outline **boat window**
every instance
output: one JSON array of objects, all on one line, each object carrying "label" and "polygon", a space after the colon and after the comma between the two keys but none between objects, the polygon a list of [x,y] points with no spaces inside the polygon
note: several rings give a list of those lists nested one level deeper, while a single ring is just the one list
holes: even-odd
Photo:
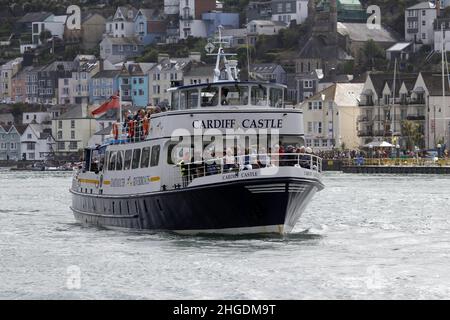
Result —
[{"label": "boat window", "polygon": [[129,170],[131,165],[132,150],[126,150],[125,154],[124,169],[125,170]]},{"label": "boat window", "polygon": [[123,151],[118,151],[117,153],[116,166],[116,170],[122,170],[123,164]]},{"label": "boat window", "polygon": [[140,161],[141,149],[134,149],[133,155],[132,168],[132,169],[136,169],[139,168]]},{"label": "boat window", "polygon": [[180,110],[197,108],[198,107],[199,93],[198,89],[191,89],[189,90],[184,90],[180,92]]},{"label": "boat window", "polygon": [[141,168],[147,168],[149,166],[150,152],[150,148],[148,147],[144,147],[142,151],[141,164]]},{"label": "boat window", "polygon": [[201,107],[213,107],[218,105],[219,89],[216,87],[209,86],[201,89]]},{"label": "boat window", "polygon": [[167,159],[167,163],[170,164],[177,164],[181,162],[179,161],[185,160],[185,162],[189,162],[190,158],[191,150],[191,148],[185,146],[181,146],[177,144],[170,144],[168,148]]},{"label": "boat window", "polygon": [[116,160],[116,152],[111,152],[110,154],[109,165],[108,169],[109,171],[113,171],[115,170]]},{"label": "boat window", "polygon": [[172,92],[171,97],[171,105],[170,109],[173,110],[178,110],[180,106],[179,105],[179,92],[175,91],[177,92]]},{"label": "boat window", "polygon": [[159,161],[160,147],[159,145],[156,145],[152,147],[151,158],[150,166],[153,167],[158,165]]},{"label": "boat window", "polygon": [[108,168],[109,164],[109,160],[110,152],[108,151],[106,151],[105,156],[106,161],[105,164],[105,168]]},{"label": "boat window", "polygon": [[261,85],[257,86],[252,86],[251,91],[251,104],[257,106],[267,106],[267,88]]},{"label": "boat window", "polygon": [[279,108],[283,107],[283,90],[278,88],[270,88],[270,99],[269,97],[271,107]]},{"label": "boat window", "polygon": [[222,87],[221,92],[221,105],[247,105],[248,103],[249,87],[247,86],[242,86],[237,85],[233,86],[228,86]]}]

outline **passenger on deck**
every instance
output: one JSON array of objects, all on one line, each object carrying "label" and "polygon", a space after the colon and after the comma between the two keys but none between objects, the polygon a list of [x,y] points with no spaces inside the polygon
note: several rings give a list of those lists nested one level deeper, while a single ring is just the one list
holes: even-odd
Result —
[{"label": "passenger on deck", "polygon": [[228,105],[229,103],[227,99],[227,97],[229,90],[226,88],[222,88],[221,104],[224,105]]}]

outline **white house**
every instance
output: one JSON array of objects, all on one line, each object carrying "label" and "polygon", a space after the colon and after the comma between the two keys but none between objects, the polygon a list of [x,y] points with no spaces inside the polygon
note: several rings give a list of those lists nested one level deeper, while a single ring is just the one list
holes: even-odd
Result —
[{"label": "white house", "polygon": [[289,24],[291,21],[296,20],[296,24],[302,24],[306,19],[308,15],[308,0],[272,0],[272,21],[277,21],[287,23]]},{"label": "white house", "polygon": [[110,37],[130,37],[134,36],[135,31],[134,22],[136,16],[139,10],[131,6],[119,6],[116,11],[112,19],[106,22],[106,34]]},{"label": "white house", "polygon": [[405,10],[405,40],[408,42],[422,43],[428,45],[432,45],[434,41],[433,22],[436,18],[437,14],[437,10],[435,6],[431,5],[429,1],[424,1],[413,6],[409,7]]},{"label": "white house", "polygon": [[63,39],[64,32],[65,28],[65,24],[67,19],[67,15],[56,16],[52,15],[48,17],[42,22],[33,22],[32,27],[32,40],[35,45],[42,44],[40,39],[40,35],[42,31],[46,30],[50,32],[54,36],[59,37],[57,38]]},{"label": "white house", "polygon": [[24,112],[22,118],[22,123],[25,124],[29,124],[33,122],[37,124],[40,124],[51,121],[52,116],[51,112]]},{"label": "white house", "polygon": [[311,147],[316,150],[330,150],[334,148],[338,148],[344,145],[349,149],[355,149],[359,147],[359,139],[357,133],[357,120],[360,112],[359,107],[359,98],[362,92],[364,84],[360,83],[336,83],[331,86],[319,92],[311,97],[300,105],[303,111],[304,116],[305,138],[306,146]]},{"label": "white house", "polygon": [[260,20],[251,20],[247,25],[247,30],[249,38],[249,44],[255,45],[258,35],[274,35],[278,34],[280,30],[289,27],[286,23],[278,21]]},{"label": "white house", "polygon": [[53,153],[53,147],[55,142],[51,134],[50,125],[34,124],[28,124],[20,139],[21,145],[21,160],[32,160],[43,161],[47,159],[49,155]]}]

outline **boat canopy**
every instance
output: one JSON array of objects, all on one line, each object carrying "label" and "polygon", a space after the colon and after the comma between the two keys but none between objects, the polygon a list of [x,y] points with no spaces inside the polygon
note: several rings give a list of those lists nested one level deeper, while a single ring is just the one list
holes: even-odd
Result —
[{"label": "boat canopy", "polygon": [[232,81],[217,82],[191,85],[167,89],[171,94],[171,110],[181,110],[201,108],[206,108],[232,106],[240,107],[251,106],[280,108],[284,108],[284,92],[287,87],[281,84],[266,82],[246,81],[248,82]]}]

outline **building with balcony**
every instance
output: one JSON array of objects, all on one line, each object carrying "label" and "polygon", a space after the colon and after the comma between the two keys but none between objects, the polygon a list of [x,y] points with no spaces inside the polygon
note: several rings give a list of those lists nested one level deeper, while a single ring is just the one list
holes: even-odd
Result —
[{"label": "building with balcony", "polygon": [[293,21],[297,24],[302,24],[306,19],[308,15],[308,0],[271,0],[271,14],[272,12],[271,20],[276,21],[283,22],[289,24]]},{"label": "building with balcony", "polygon": [[[394,81],[394,73],[369,73],[365,82],[361,95],[359,107],[360,109],[360,116],[358,119],[358,130],[362,145],[375,141],[389,141],[394,144],[398,144],[404,149],[408,147],[408,138],[405,134],[404,126],[406,121],[412,121],[417,124],[419,133],[423,136],[425,128],[425,108],[423,95],[419,94],[415,91],[415,87],[418,76],[417,74],[397,74]],[[423,139],[417,142],[421,148],[424,144]]]}]

